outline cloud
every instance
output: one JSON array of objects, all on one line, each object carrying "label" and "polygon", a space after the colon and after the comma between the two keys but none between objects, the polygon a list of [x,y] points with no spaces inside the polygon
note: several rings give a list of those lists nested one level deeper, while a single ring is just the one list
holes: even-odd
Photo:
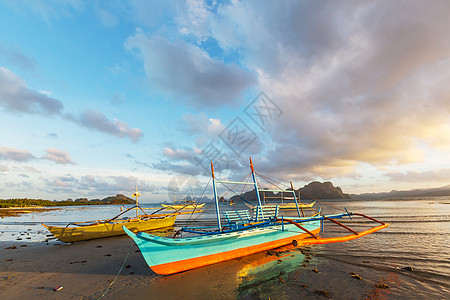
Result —
[{"label": "cloud", "polygon": [[31,2],[27,2],[25,6],[22,1],[8,1],[5,3],[13,9],[20,13],[24,13],[32,15],[37,17],[43,20],[50,25],[52,19],[56,19],[64,17],[68,17],[72,15],[73,10],[80,11],[84,9],[84,2],[81,0],[59,1],[54,1],[36,0]]},{"label": "cloud", "polygon": [[135,128],[130,128],[125,122],[115,119],[112,121],[107,119],[105,115],[99,111],[93,110],[86,110],[79,115],[80,116],[76,116],[69,114],[65,115],[66,119],[74,122],[86,128],[98,131],[112,135],[119,138],[130,138],[133,142],[137,142],[143,135],[142,130]]},{"label": "cloud", "polygon": [[35,61],[31,58],[26,55],[21,51],[19,49],[9,48],[5,48],[0,46],[0,55],[3,55],[6,59],[6,61],[15,65],[23,69],[24,70],[31,71],[35,71],[37,68]]},{"label": "cloud", "polygon": [[50,190],[56,193],[76,194],[78,198],[80,195],[96,195],[94,196],[102,195],[106,196],[113,195],[120,193],[128,195],[134,191],[136,184],[137,184],[140,191],[155,192],[161,188],[150,184],[133,176],[108,176],[104,177],[98,176],[88,175],[77,177],[71,174],[65,174],[67,175],[52,177],[45,180],[46,184]]},{"label": "cloud", "polygon": [[163,37],[145,35],[142,30],[137,30],[134,36],[129,37],[125,43],[125,47],[130,51],[136,50],[138,55],[143,61],[146,74],[153,92],[166,94],[173,98],[201,108],[211,108],[237,104],[240,100],[241,94],[247,89],[256,83],[256,74],[243,69],[237,65],[224,63],[211,57],[199,47],[180,40],[171,42]]},{"label": "cloud", "polygon": [[18,76],[8,69],[0,66],[0,106],[2,106],[9,111],[23,113],[49,115],[57,115],[61,113],[63,109],[63,105],[61,101],[52,98],[47,95],[39,93],[27,87],[24,81]]},{"label": "cloud", "polygon": [[109,11],[103,8],[99,7],[97,7],[97,14],[101,22],[105,27],[110,28],[116,27],[119,23],[117,18]]},{"label": "cloud", "polygon": [[32,155],[32,154],[25,150],[20,150],[12,148],[5,147],[1,147],[0,150],[0,159],[12,161],[23,162],[25,162],[36,159],[36,157]]},{"label": "cloud", "polygon": [[416,171],[394,172],[390,172],[385,174],[391,181],[398,182],[422,183],[425,182],[436,182],[449,183],[450,173],[450,168],[443,168],[441,169],[432,170],[424,171]]},{"label": "cloud", "polygon": [[109,134],[121,138],[129,137],[135,143],[143,136],[142,130],[135,128],[131,128],[125,122],[115,119],[112,121],[108,120],[101,112],[94,110],[86,110],[77,117],[69,113],[63,114],[63,103],[56,99],[49,97],[46,93],[42,94],[28,88],[23,79],[18,76],[8,69],[0,66],[0,106],[3,106],[6,110],[14,112],[33,114],[38,114],[46,116],[51,115],[61,116],[83,127]]},{"label": "cloud", "polygon": [[204,146],[204,144],[218,138],[220,134],[225,128],[219,119],[212,118],[208,118],[206,114],[202,113],[198,114],[194,114],[186,113],[181,118],[178,124],[178,128],[182,131],[192,136],[196,136],[196,145],[199,147]]},{"label": "cloud", "polygon": [[242,65],[258,72],[260,88],[284,111],[283,117],[266,130],[270,143],[260,157],[264,169],[278,175],[308,173],[312,176],[328,178],[333,176],[353,173],[361,162],[379,166],[386,163],[405,164],[424,161],[423,144],[433,147],[449,147],[450,142],[448,138],[450,118],[450,87],[448,83],[450,79],[450,42],[447,37],[450,30],[450,23],[444,21],[450,13],[450,7],[446,1],[436,1],[430,6],[420,1],[409,1],[407,7],[399,3],[393,5],[388,1],[371,2],[363,1],[335,2],[329,5],[308,1],[285,1],[282,5],[272,2],[246,1],[221,4],[211,25],[211,35],[225,51],[239,50],[243,55]]},{"label": "cloud", "polygon": [[46,154],[43,158],[54,162],[58,164],[64,164],[62,165],[70,164],[74,164],[70,156],[66,151],[60,150],[54,148],[50,148],[46,150]]},{"label": "cloud", "polygon": [[9,167],[5,165],[0,165],[0,172],[5,172],[9,171]]}]

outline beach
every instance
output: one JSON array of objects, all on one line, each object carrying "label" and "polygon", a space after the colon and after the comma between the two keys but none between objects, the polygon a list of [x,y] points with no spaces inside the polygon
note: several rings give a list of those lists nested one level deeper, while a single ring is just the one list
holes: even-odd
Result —
[{"label": "beach", "polygon": [[[67,244],[54,240],[39,239],[49,234],[30,221],[22,229],[21,236],[25,236],[29,226],[31,239],[0,241],[0,299],[99,299],[104,294],[103,299],[279,299],[445,299],[450,291],[450,258],[448,239],[450,219],[446,200],[411,201],[349,201],[344,204],[350,210],[359,211],[391,223],[390,227],[371,235],[345,243],[299,247],[290,246],[260,253],[168,276],[156,275],[147,265],[130,238],[123,236]],[[17,223],[3,219],[9,227],[8,234],[13,234],[10,227]],[[37,215],[28,217],[35,218],[37,223],[41,218]],[[86,210],[98,210],[106,208],[86,208]],[[60,286],[64,287],[58,291],[53,290]],[[52,219],[48,211],[46,217]],[[412,208],[416,213],[411,216]]]},{"label": "beach", "polygon": [[[310,298],[333,297],[358,299],[360,295],[355,295],[353,291],[345,292],[340,288],[338,293],[332,291],[342,283],[349,286],[356,285],[360,291],[363,286],[377,294],[388,294],[386,290],[378,289],[374,286],[376,279],[368,280],[366,272],[355,266],[328,268],[320,267],[324,263],[323,258],[315,257],[311,248],[307,247],[309,262],[303,266],[304,256],[301,252],[293,248],[277,250],[269,253],[265,252],[234,260],[170,276],[160,276],[153,273],[148,267],[135,246],[128,237],[124,236],[71,244],[36,245],[24,247],[18,244],[2,250],[2,260],[0,264],[0,298],[5,299],[97,299],[105,293],[104,299],[120,299],[128,297],[136,299],[159,299],[234,299],[238,298],[249,299],[293,299],[300,295]],[[121,274],[108,291],[107,290],[122,266]],[[358,273],[364,280],[353,279],[350,272]],[[291,269],[301,268],[301,274],[294,275]],[[390,280],[381,278],[384,283],[391,284]],[[60,286],[64,287],[58,291],[53,290]],[[255,276],[252,272],[256,272],[259,276]]]}]

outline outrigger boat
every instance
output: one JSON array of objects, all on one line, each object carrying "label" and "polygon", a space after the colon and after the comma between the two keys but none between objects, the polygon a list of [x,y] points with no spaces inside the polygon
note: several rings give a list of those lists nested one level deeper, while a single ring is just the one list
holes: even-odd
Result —
[{"label": "outrigger boat", "polygon": [[169,209],[179,210],[186,209],[186,210],[191,209],[196,209],[201,208],[206,204],[204,203],[198,203],[191,201],[187,201],[186,204],[172,204],[174,205],[166,204],[161,204],[164,208]]},{"label": "outrigger boat", "polygon": [[[52,226],[40,223],[46,228],[59,240],[68,243],[114,236],[123,235],[125,234],[123,227],[125,226],[130,230],[136,232],[140,232],[169,227],[174,225],[177,215],[188,213],[176,211],[172,213],[164,213],[156,214],[160,211],[164,209],[164,208],[158,210],[151,214],[147,214],[138,204],[138,198],[141,194],[137,192],[137,187],[136,192],[131,196],[136,198],[136,205],[124,211],[118,215],[110,219],[70,223],[64,227]],[[132,210],[136,210],[136,217],[130,217],[118,218],[121,216]],[[143,214],[139,214],[139,210],[142,210]]]},{"label": "outrigger boat", "polygon": [[[359,238],[387,227],[388,224],[363,215],[349,212],[327,216],[319,215],[304,217],[300,211],[295,193],[293,193],[298,215],[295,219],[277,215],[280,209],[261,205],[258,186],[252,162],[250,157],[251,176],[254,182],[239,182],[221,181],[215,178],[213,164],[211,163],[212,180],[217,220],[217,229],[213,232],[211,228],[191,227],[184,227],[175,234],[173,238],[162,237],[143,232],[134,233],[124,226],[124,230],[135,242],[149,267],[157,274],[168,275],[268,250],[291,244],[295,246],[301,245],[333,243],[346,241]],[[248,210],[222,212],[228,224],[222,225],[221,221],[216,187],[216,183],[253,185],[256,192],[258,206],[251,218]],[[357,215],[379,223],[379,225],[361,232],[357,232],[340,223],[335,219],[350,218]],[[352,234],[347,236],[327,238],[320,238],[319,233],[326,219],[352,232]],[[178,232],[197,235],[176,238]]]},{"label": "outrigger boat", "polygon": [[187,200],[186,198],[183,200],[181,200],[177,201],[181,204],[176,204],[177,202],[176,197],[173,204],[162,204],[160,205],[167,209],[180,210],[195,210],[201,208],[206,204],[204,203],[199,203],[194,200]]}]

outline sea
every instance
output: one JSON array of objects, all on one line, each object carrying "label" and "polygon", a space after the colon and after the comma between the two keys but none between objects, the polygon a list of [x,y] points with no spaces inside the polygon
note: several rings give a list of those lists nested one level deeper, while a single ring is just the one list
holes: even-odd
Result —
[{"label": "sea", "polygon": [[[343,210],[361,213],[390,224],[390,226],[380,231],[349,242],[277,249],[273,252],[252,255],[234,262],[243,264],[236,275],[238,279],[235,284],[224,286],[217,298],[223,298],[257,299],[450,299],[450,197],[434,197],[430,198],[419,198],[376,200],[327,200],[316,203],[314,207],[327,214],[339,213]],[[11,244],[23,244],[31,245],[59,243],[41,224],[66,225],[71,222],[76,222],[110,218],[120,213],[120,206],[113,205],[103,206],[83,206],[61,207],[54,210],[26,214],[15,217],[0,218],[0,250]],[[182,215],[177,218],[177,225],[195,224],[194,220],[213,220],[216,213],[213,203],[206,203],[205,207],[206,213]],[[369,228],[378,224],[355,217],[341,221],[347,226],[359,231]],[[327,221],[324,225],[323,237],[347,234],[346,230]],[[220,203],[220,210],[231,210],[236,208],[226,203]],[[144,208],[157,208],[160,204],[142,204]],[[241,202],[236,209],[247,209]],[[227,262],[217,264],[226,267]],[[206,273],[208,267],[204,267]]]}]

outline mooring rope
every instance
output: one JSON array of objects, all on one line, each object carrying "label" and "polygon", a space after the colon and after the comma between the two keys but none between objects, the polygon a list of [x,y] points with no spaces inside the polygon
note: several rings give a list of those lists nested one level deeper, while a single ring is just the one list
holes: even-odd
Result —
[{"label": "mooring rope", "polygon": [[115,278],[107,288],[105,292],[98,298],[96,299],[98,300],[104,297],[115,282],[120,274],[122,270],[123,269],[128,257],[131,252],[132,248],[134,244],[134,241],[131,245],[129,250],[126,256],[120,269]]}]

